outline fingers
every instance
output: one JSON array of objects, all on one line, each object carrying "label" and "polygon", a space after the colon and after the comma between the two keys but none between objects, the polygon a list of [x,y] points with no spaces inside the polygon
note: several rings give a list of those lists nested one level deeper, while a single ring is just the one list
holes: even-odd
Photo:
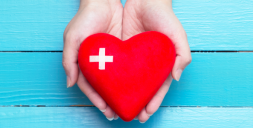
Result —
[{"label": "fingers", "polygon": [[114,120],[117,120],[119,117],[116,113],[114,116]]},{"label": "fingers", "polygon": [[172,77],[170,73],[169,77],[168,77],[160,88],[155,95],[146,106],[139,114],[138,116],[137,116],[140,122],[141,123],[145,123],[149,118],[151,116],[157,111],[163,100],[165,96],[169,89],[170,85],[172,81]]},{"label": "fingers", "polygon": [[148,116],[150,116],[154,114],[158,109],[162,102],[165,96],[168,91],[172,81],[172,77],[171,74],[170,74],[163,84],[152,99],[150,101],[147,105],[145,109],[146,109],[146,112]]},{"label": "fingers", "polygon": [[176,58],[174,66],[172,70],[172,76],[175,80],[179,81],[180,78],[183,71],[186,67],[188,65],[189,65],[192,59],[191,57],[191,53],[187,38],[187,35],[182,25],[175,15],[173,13],[173,16],[171,16],[171,22],[173,23],[167,24],[168,26],[160,29],[159,31],[165,34],[171,39],[174,44],[176,52]]},{"label": "fingers", "polygon": [[68,35],[64,37],[64,44],[63,57],[62,62],[65,72],[67,76],[67,87],[71,87],[76,83],[78,76],[78,64],[77,66],[78,51],[79,47],[76,42],[77,40],[74,39],[75,36],[72,36]]},{"label": "fingers", "polygon": [[174,41],[176,52],[176,58],[174,66],[172,70],[172,76],[175,80],[179,81],[180,78],[183,71],[186,67],[188,65],[189,65],[192,59],[191,57],[191,53],[189,45],[187,40],[187,36],[185,32],[182,27],[182,30],[177,33],[175,33],[174,38],[172,38],[173,43]]},{"label": "fingers", "polygon": [[114,116],[116,120],[117,116],[115,116],[115,112],[110,108],[102,98],[94,89],[87,81],[81,72],[82,71],[79,71],[79,75],[77,83],[82,92],[86,95],[93,104],[102,112],[103,112],[103,113],[109,121],[112,121],[114,118]]},{"label": "fingers", "polygon": [[163,100],[165,96],[168,91],[172,81],[172,78],[171,73],[160,88],[155,95],[141,112],[140,112],[138,116],[137,116],[140,122],[141,123],[145,123],[149,118],[151,116],[157,111]]},{"label": "fingers", "polygon": [[105,113],[104,111],[103,113],[109,121],[112,121],[113,120],[115,116],[115,112],[107,105]]},{"label": "fingers", "polygon": [[82,92],[86,95],[89,99],[100,111],[105,112],[106,112],[107,106],[106,102],[105,102],[102,98],[94,89],[87,81],[84,77],[82,73],[80,72],[79,71],[79,75],[77,83]]},{"label": "fingers", "polygon": [[[143,19],[147,22],[143,22],[146,29],[149,30],[161,32],[169,37],[173,43],[175,47],[176,53],[176,58],[174,66],[172,70],[172,76],[175,80],[179,81],[180,78],[182,73],[185,68],[191,61],[191,53],[187,38],[187,35],[182,25],[176,16],[173,12],[169,7],[171,5],[162,5],[156,6],[160,8],[158,8],[154,9],[153,14],[156,18],[144,17]],[[161,13],[161,10],[163,10],[163,13]]]},{"label": "fingers", "polygon": [[141,123],[145,123],[149,118],[151,116],[157,111],[163,100],[165,96],[169,89],[170,85],[172,81],[172,77],[170,74],[169,76],[165,81],[158,91],[155,95],[147,105],[140,113],[138,116],[138,118],[140,122]]},{"label": "fingers", "polygon": [[172,76],[175,80],[179,81],[180,78],[183,71],[186,67],[188,65],[189,65],[192,59],[191,57],[191,53],[187,38],[187,35],[182,25],[175,15],[174,16],[174,23],[176,27],[172,29],[174,30],[173,32],[169,34],[170,39],[171,39],[175,46],[176,54],[176,58],[174,66],[172,70]]},{"label": "fingers", "polygon": [[138,117],[140,123],[145,123],[149,118],[149,116],[146,111],[145,106],[139,114]]},{"label": "fingers", "polygon": [[182,73],[184,69],[185,69],[188,64],[190,64],[190,63],[192,59],[190,53],[185,53],[187,54],[177,55],[174,66],[172,70],[172,75],[175,80],[179,81]]}]

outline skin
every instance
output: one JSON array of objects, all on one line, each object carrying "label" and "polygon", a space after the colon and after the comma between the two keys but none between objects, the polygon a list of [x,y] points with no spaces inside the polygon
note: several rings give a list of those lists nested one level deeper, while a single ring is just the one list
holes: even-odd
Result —
[{"label": "skin", "polygon": [[126,40],[135,35],[147,31],[157,31],[163,33],[169,37],[175,45],[177,57],[171,74],[148,104],[139,114],[136,118],[142,123],[146,122],[153,113],[156,112],[168,91],[173,78],[178,81],[184,68],[191,62],[191,56],[186,34],[180,22],[175,15],[172,9],[172,0],[127,0],[124,10],[120,0],[80,0],[80,6],[77,13],[67,26],[64,32],[64,40],[63,61],[62,61],[67,77],[67,87],[72,87],[76,82],[82,91],[97,108],[101,110],[108,120],[118,119],[118,117],[115,113],[92,87],[88,83],[78,67],[77,58],[80,45],[83,40],[89,36],[96,33],[107,33],[115,36],[123,40]]},{"label": "skin", "polygon": [[67,77],[67,87],[72,87],[76,82],[82,91],[98,109],[100,109],[109,120],[113,119],[118,117],[113,111],[100,96],[85,79],[80,70],[77,63],[78,53],[79,48],[82,41],[89,36],[96,33],[108,33],[117,37],[121,39],[122,29],[122,21],[123,9],[122,5],[119,0],[81,0],[79,9],[77,13],[67,26],[64,32],[64,40],[63,59],[62,63],[66,73]]},{"label": "skin", "polygon": [[153,113],[157,111],[163,100],[163,99],[168,91],[173,78],[178,81],[179,81],[182,72],[185,68],[191,61],[191,55],[186,33],[177,17],[175,15],[172,9],[172,0],[128,0],[125,5],[123,16],[123,27],[122,40],[126,40],[135,35],[147,31],[157,31],[162,33],[166,35],[171,39],[174,44],[176,50],[176,54],[177,54],[175,63],[171,74],[164,83],[161,87],[156,94],[141,112],[137,117],[141,123],[146,122]]}]

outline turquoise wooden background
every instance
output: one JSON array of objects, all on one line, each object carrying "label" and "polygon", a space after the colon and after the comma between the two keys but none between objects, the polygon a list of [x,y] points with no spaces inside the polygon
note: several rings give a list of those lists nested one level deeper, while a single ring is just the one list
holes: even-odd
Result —
[{"label": "turquoise wooden background", "polygon": [[141,127],[145,128],[152,127],[158,127],[162,128],[175,127],[253,127],[253,0],[235,0],[231,1],[225,0],[173,0],[173,7],[174,11],[182,23],[188,35],[189,42],[192,52],[192,63],[185,69],[179,82],[173,81],[169,91],[159,109],[145,124],[140,124],[137,120],[127,123],[120,120],[109,122],[98,109],[94,107],[84,94],[76,87],[66,89],[66,77],[61,63],[63,44],[63,31],[68,23],[77,11],[79,4],[79,0],[0,0],[0,128],[5,127],[88,127],[110,127],[114,128],[123,127]]}]

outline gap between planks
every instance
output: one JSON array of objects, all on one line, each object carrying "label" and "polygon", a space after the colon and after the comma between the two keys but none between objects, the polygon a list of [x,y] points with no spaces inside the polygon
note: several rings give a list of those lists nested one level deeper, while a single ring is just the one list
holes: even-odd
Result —
[{"label": "gap between planks", "polygon": [[[237,53],[246,52],[253,52],[252,50],[247,50],[243,51],[239,50],[241,51],[233,50],[191,50],[191,53],[230,53],[235,52],[235,53],[239,52]],[[53,52],[54,53],[55,52],[60,53],[64,51],[0,51],[1,54],[1,52],[6,53],[6,52],[9,53],[7,52],[13,53],[17,53],[18,52],[22,53],[27,52],[29,53],[34,52],[40,52],[38,53],[43,52]]]},{"label": "gap between planks", "polygon": [[[93,105],[58,105],[60,106],[56,105],[5,105],[7,106],[2,105],[1,107],[0,105],[0,109],[2,107],[96,107]],[[175,108],[253,108],[253,106],[160,106],[160,108],[166,108],[164,107]]]}]

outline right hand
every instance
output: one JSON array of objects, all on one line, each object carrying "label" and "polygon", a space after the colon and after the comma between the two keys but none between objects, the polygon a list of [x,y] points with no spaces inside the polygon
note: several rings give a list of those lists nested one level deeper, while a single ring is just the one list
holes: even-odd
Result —
[{"label": "right hand", "polygon": [[72,87],[76,83],[77,83],[82,92],[86,95],[95,106],[100,110],[101,110],[108,120],[116,119],[119,117],[115,113],[106,103],[102,98],[86,80],[78,67],[77,61],[78,59],[78,53],[80,45],[84,39],[93,34],[98,33],[107,33],[115,36],[121,39],[122,25],[123,7],[120,0],[80,0],[80,6],[78,11],[71,21],[69,23],[66,28],[64,32],[64,41],[63,58],[62,63],[66,73],[67,77],[67,87]]},{"label": "right hand", "polygon": [[154,114],[158,109],[162,102],[165,96],[168,91],[173,78],[178,81],[179,81],[182,72],[185,68],[191,61],[191,54],[189,45],[187,40],[187,36],[185,31],[182,25],[174,13],[172,7],[172,0],[127,0],[124,8],[123,25],[122,40],[126,40],[137,34],[147,31],[157,31],[162,33],[166,35],[171,39],[174,44],[176,52],[176,58],[175,63],[170,76],[167,79],[154,96],[150,101],[137,116],[140,122],[145,122],[149,119],[150,115]]}]

